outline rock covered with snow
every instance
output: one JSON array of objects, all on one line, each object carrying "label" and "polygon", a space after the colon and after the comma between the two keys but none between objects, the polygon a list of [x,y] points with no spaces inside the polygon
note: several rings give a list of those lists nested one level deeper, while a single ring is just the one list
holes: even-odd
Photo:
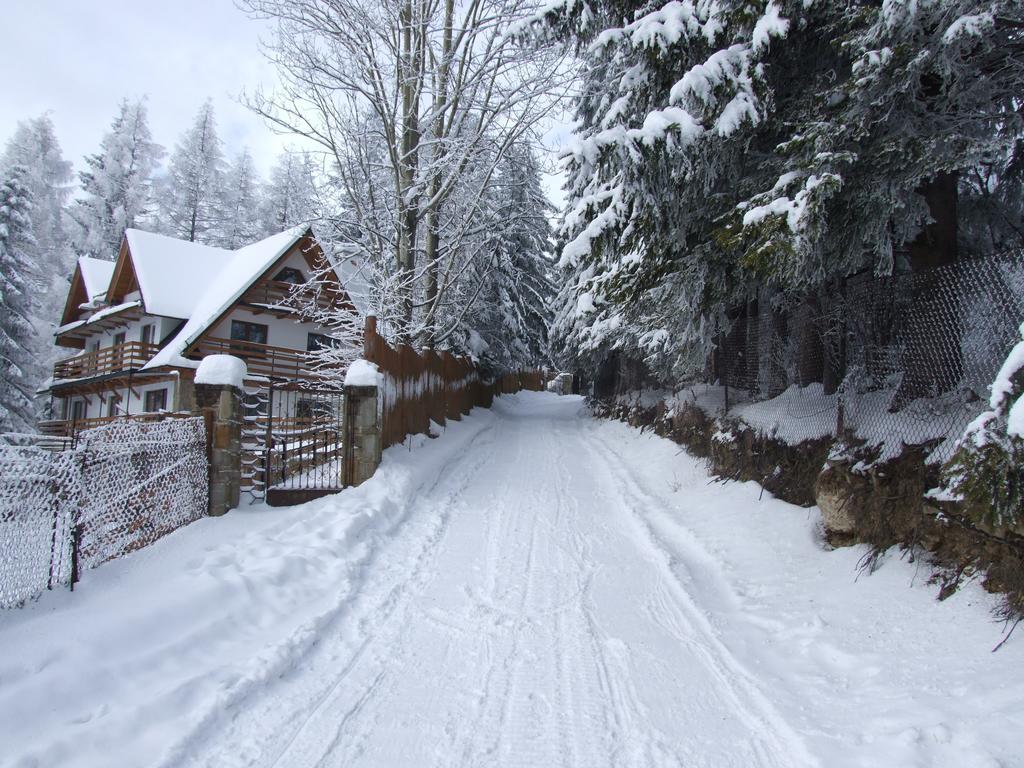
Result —
[{"label": "rock covered with snow", "polygon": [[364,359],[356,359],[349,367],[346,373],[344,386],[370,386],[381,387],[383,377],[379,370],[377,365]]},{"label": "rock covered with snow", "polygon": [[224,385],[242,388],[244,380],[247,374],[247,366],[243,360],[235,356],[223,354],[214,354],[203,358],[198,367],[195,378],[195,384]]}]

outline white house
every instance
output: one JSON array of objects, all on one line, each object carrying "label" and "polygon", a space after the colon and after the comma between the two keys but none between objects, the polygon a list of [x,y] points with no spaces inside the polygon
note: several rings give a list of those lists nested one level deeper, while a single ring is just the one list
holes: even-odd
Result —
[{"label": "white house", "polygon": [[[42,424],[44,431],[56,433],[100,419],[165,410],[188,410],[193,403],[193,377],[201,359],[208,354],[231,354],[245,359],[253,379],[294,380],[310,376],[306,352],[328,341],[323,327],[299,319],[295,311],[279,306],[295,284],[306,281],[326,263],[309,227],[296,227],[234,251],[197,244],[133,229],[126,230],[116,262],[84,257],[78,260],[55,343],[79,352],[58,362],[47,388],[60,421]],[[320,301],[356,312],[360,311],[338,277],[345,264],[332,268],[338,286],[322,293]]]}]

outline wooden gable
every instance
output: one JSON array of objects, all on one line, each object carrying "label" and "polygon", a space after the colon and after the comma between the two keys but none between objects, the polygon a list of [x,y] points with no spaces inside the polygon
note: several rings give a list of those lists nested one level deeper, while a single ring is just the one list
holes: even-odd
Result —
[{"label": "wooden gable", "polygon": [[62,315],[60,325],[66,325],[76,321],[81,311],[78,307],[89,300],[84,278],[80,265],[76,263]]},{"label": "wooden gable", "polygon": [[127,237],[123,237],[117,260],[115,265],[107,295],[108,304],[114,305],[122,302],[127,294],[139,289],[139,285],[130,253]]}]

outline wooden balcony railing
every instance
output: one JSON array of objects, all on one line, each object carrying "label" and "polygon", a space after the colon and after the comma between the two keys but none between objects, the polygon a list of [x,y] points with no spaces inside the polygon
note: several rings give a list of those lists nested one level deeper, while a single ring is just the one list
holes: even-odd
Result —
[{"label": "wooden balcony railing", "polygon": [[307,353],[290,349],[245,341],[216,338],[208,338],[199,342],[195,350],[199,358],[214,354],[226,354],[241,358],[246,362],[248,374],[291,380],[310,377],[311,373],[307,357]]},{"label": "wooden balcony railing", "polygon": [[[241,301],[244,304],[278,309],[287,312],[290,303],[288,300],[296,286],[291,283],[275,281],[268,281],[255,285],[243,294]],[[316,302],[320,308],[325,309],[331,307],[340,296],[340,292],[325,289],[315,296]],[[303,293],[303,302],[307,302],[314,296],[310,293]]]},{"label": "wooden balcony railing", "polygon": [[79,379],[138,369],[152,358],[158,349],[157,345],[140,342],[128,342],[82,354],[57,362],[54,367],[54,380]]}]

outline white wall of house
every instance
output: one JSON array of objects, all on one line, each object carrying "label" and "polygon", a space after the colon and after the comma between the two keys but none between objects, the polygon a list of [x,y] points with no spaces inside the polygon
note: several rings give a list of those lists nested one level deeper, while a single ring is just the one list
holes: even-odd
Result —
[{"label": "white wall of house", "polygon": [[223,320],[213,327],[209,335],[221,339],[232,339],[231,332],[232,321],[240,321],[267,326],[267,344],[271,346],[283,347],[302,352],[307,350],[308,334],[313,333],[325,333],[321,325],[308,322],[298,322],[293,318],[281,316],[275,313],[267,312],[258,313],[244,308],[234,308]]},{"label": "white wall of house", "polygon": [[[177,385],[177,380],[146,383],[145,379],[140,379],[132,383],[131,392],[124,386],[97,394],[91,394],[87,397],[77,396],[66,398],[66,411],[59,404],[55,408],[55,415],[62,418],[73,418],[73,405],[76,401],[82,403],[82,418],[98,418],[112,415],[139,414],[147,412],[147,393],[165,391],[166,395],[166,403],[165,410],[173,410]],[[116,407],[114,411],[110,410],[111,402],[116,400]]]}]

